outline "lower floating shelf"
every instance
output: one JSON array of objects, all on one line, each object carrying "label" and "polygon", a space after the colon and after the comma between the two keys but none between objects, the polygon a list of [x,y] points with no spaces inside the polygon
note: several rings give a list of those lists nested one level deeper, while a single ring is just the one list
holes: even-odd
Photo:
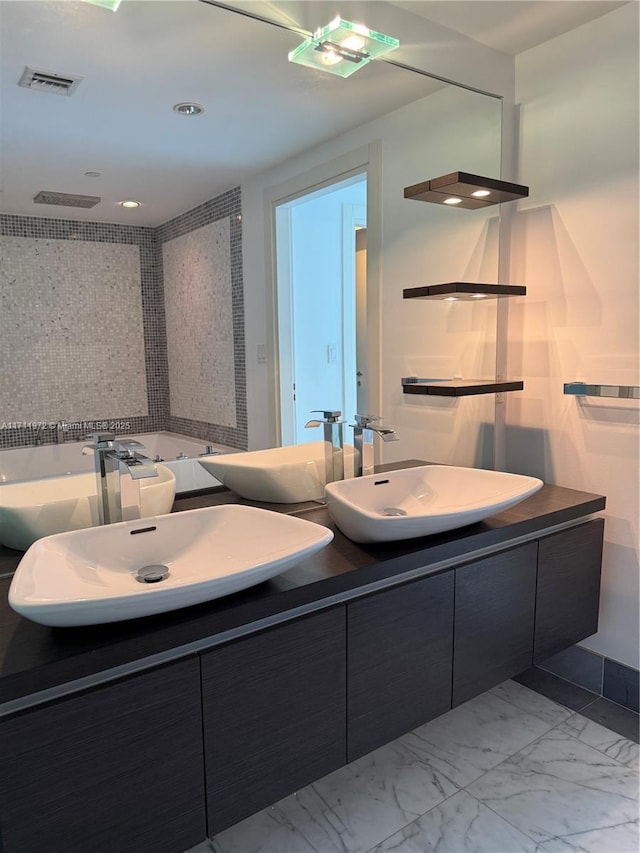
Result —
[{"label": "lower floating shelf", "polygon": [[425,395],[453,397],[498,393],[523,390],[524,386],[523,381],[492,380],[465,380],[459,379],[453,380],[419,379],[415,377],[406,377],[401,380],[403,393]]}]

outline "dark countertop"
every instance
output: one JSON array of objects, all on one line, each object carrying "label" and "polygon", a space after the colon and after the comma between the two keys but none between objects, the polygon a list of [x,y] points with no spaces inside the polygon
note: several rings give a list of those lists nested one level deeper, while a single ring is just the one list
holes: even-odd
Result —
[{"label": "dark countertop", "polygon": [[[297,608],[316,609],[339,599],[356,597],[360,588],[365,595],[367,588],[417,570],[442,570],[442,561],[463,561],[465,556],[482,549],[505,547],[521,537],[533,536],[551,527],[568,523],[605,509],[605,497],[547,484],[540,491],[509,510],[487,520],[443,534],[392,543],[361,545],[348,540],[333,524],[325,507],[317,504],[284,505],[251,503],[255,506],[296,514],[334,530],[334,542],[270,581],[229,596],[195,606],[137,620],[86,627],[52,628],[33,623],[14,612],[6,602],[11,578],[0,578],[0,705],[102,674],[115,668],[138,665],[155,656],[193,652],[190,643],[202,648],[228,638],[228,633],[270,619],[276,621]],[[228,490],[177,499],[174,512],[215,504],[249,503]],[[14,569],[22,554],[3,550],[2,571]],[[414,459],[405,463],[385,466],[387,470],[424,463]]]}]

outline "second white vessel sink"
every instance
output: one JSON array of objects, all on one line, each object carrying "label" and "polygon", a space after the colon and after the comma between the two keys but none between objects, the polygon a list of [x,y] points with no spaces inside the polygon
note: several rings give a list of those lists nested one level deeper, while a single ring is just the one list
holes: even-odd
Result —
[{"label": "second white vessel sink", "polygon": [[[254,451],[200,458],[198,463],[227,487],[246,499],[265,502],[290,503],[318,500],[323,498],[325,482],[324,441],[317,441],[308,443]],[[345,469],[353,468],[354,447],[345,445]]]},{"label": "second white vessel sink", "polygon": [[252,507],[229,505],[210,507],[48,536],[34,543],[21,560],[10,587],[9,602],[12,608],[29,619],[49,626],[77,626],[119,621],[168,611],[214,599],[262,582],[284,571],[298,561],[328,544],[333,538],[333,533],[325,527],[306,520]]},{"label": "second white vessel sink", "polygon": [[534,477],[479,469],[436,465],[428,465],[332,483],[326,486],[325,494],[330,515],[341,530],[354,541],[364,543],[392,541],[419,537],[450,530],[483,520],[517,503],[539,490],[544,482]]}]

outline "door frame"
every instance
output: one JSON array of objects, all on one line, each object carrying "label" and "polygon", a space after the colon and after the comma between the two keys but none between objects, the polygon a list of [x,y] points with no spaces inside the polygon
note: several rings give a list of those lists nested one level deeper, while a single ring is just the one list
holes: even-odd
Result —
[{"label": "door frame", "polygon": [[270,446],[280,446],[282,442],[280,387],[281,370],[287,369],[279,364],[279,348],[276,225],[276,210],[279,205],[358,174],[365,174],[367,182],[367,319],[366,341],[367,365],[369,377],[367,409],[374,412],[379,411],[381,403],[381,306],[382,200],[382,146],[378,139],[368,144],[271,187],[266,188],[263,195],[263,210],[265,229],[266,315],[268,367],[268,395],[267,426]]}]

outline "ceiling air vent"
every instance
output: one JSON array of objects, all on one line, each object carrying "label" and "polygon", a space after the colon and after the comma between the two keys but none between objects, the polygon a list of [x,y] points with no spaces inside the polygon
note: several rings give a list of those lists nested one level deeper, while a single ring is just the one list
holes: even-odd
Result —
[{"label": "ceiling air vent", "polygon": [[53,72],[43,71],[25,67],[24,71],[18,83],[19,86],[53,94],[69,96],[73,93],[83,78],[78,76],[64,75]]},{"label": "ceiling air vent", "polygon": [[64,206],[80,208],[92,208],[101,201],[100,197],[91,196],[48,191],[40,191],[33,199],[34,203],[39,204],[43,204]]}]

